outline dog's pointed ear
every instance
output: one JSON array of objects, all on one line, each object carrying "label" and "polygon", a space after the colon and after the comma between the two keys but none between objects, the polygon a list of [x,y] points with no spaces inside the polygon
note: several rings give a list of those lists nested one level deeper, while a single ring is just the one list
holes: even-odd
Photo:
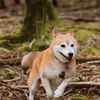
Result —
[{"label": "dog's pointed ear", "polygon": [[67,33],[68,34],[71,36],[74,36],[74,29],[70,29]]},{"label": "dog's pointed ear", "polygon": [[54,39],[56,39],[56,38],[59,34],[54,28],[52,31]]}]

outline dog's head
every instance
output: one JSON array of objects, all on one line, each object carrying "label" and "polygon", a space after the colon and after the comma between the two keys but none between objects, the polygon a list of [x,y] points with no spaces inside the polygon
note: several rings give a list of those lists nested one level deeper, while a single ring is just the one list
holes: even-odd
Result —
[{"label": "dog's head", "polygon": [[54,38],[52,42],[51,43],[50,48],[51,48],[53,52],[55,57],[60,61],[65,63],[70,61],[75,57],[77,50],[77,42],[73,36],[74,35],[74,31],[75,30],[71,29],[66,33],[68,34],[62,34],[58,33],[54,28],[53,30],[53,34]]}]

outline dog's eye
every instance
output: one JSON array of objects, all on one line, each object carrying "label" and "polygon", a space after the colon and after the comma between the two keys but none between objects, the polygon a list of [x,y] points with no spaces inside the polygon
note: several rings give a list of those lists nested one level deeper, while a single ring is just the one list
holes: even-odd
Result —
[{"label": "dog's eye", "polygon": [[61,47],[65,47],[65,45],[63,44],[61,44]]},{"label": "dog's eye", "polygon": [[74,44],[71,44],[71,47],[74,47]]}]

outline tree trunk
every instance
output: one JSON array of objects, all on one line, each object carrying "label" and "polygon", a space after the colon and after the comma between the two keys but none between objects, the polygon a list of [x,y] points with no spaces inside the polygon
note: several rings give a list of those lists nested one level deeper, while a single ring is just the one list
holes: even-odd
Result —
[{"label": "tree trunk", "polygon": [[48,5],[47,10],[48,16],[50,21],[56,21],[58,18],[56,13],[55,12],[54,7],[52,2],[49,2]]},{"label": "tree trunk", "polygon": [[20,4],[20,0],[15,0],[15,4],[19,4],[18,5]]},{"label": "tree trunk", "polygon": [[55,15],[55,11],[52,3],[50,0],[25,0],[26,4],[26,12],[22,27],[20,33],[24,40],[25,41],[29,40],[30,42],[33,38],[40,39],[41,39],[41,36],[45,33],[46,29],[47,18],[47,14],[49,16],[49,20],[56,20],[58,19],[56,13]]},{"label": "tree trunk", "polygon": [[100,0],[96,0],[96,7],[99,8],[100,6]]},{"label": "tree trunk", "polygon": [[59,7],[58,6],[57,0],[53,0],[53,4],[55,7]]},{"label": "tree trunk", "polygon": [[0,9],[4,9],[3,8],[5,9],[6,8],[4,0],[0,0]]}]

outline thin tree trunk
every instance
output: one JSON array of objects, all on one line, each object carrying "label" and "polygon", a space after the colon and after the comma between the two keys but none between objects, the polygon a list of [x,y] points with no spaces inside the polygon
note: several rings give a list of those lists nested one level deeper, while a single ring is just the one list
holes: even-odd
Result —
[{"label": "thin tree trunk", "polygon": [[100,0],[96,0],[96,5],[98,9],[100,6]]},{"label": "thin tree trunk", "polygon": [[58,7],[58,5],[57,0],[54,0],[52,1],[54,6],[57,7]]},{"label": "thin tree trunk", "polygon": [[0,0],[0,9],[5,9],[6,8],[4,0]]},{"label": "thin tree trunk", "polygon": [[15,4],[19,4],[18,5],[20,4],[20,0],[15,0]]},{"label": "thin tree trunk", "polygon": [[56,12],[52,3],[53,2],[49,2],[49,4],[47,8],[47,12],[48,14],[49,20],[54,21],[56,21],[58,18]]}]

